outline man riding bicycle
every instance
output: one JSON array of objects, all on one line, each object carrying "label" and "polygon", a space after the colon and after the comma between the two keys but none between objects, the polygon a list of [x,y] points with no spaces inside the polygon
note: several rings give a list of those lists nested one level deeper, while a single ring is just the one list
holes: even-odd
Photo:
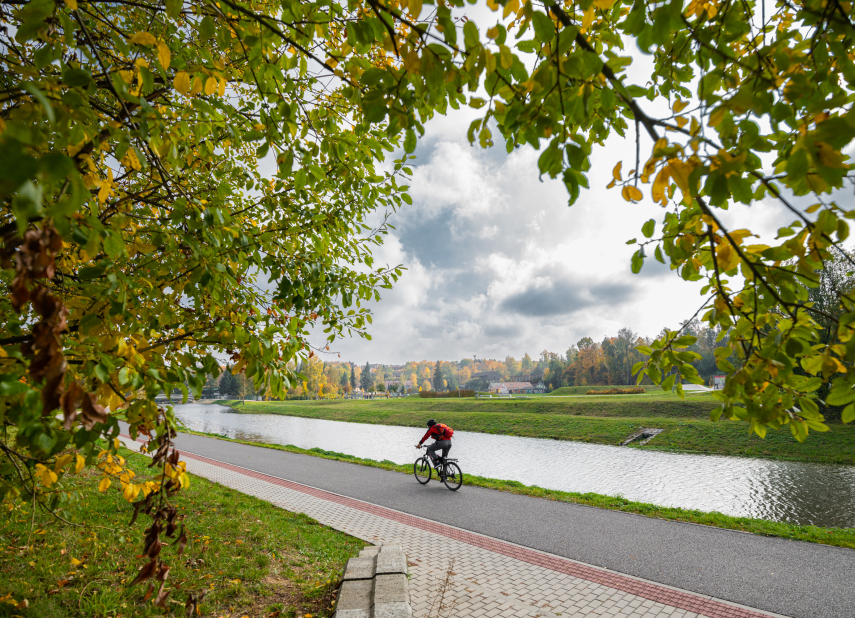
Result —
[{"label": "man riding bicycle", "polygon": [[437,461],[436,451],[442,449],[441,461],[445,460],[452,445],[451,438],[453,435],[453,429],[442,423],[437,423],[433,418],[427,422],[428,430],[416,447],[420,449],[425,441],[430,437],[434,438],[434,443],[427,448],[427,453],[434,465],[436,465]]}]

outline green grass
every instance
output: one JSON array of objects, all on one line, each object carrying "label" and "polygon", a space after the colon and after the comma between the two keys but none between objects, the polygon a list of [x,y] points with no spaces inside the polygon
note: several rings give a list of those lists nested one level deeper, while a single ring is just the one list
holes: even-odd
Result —
[{"label": "green grass", "polygon": [[[588,391],[597,390],[607,390],[613,388],[630,388],[637,385],[627,385],[623,386],[583,386],[561,387],[545,395],[548,396],[557,396],[580,395],[585,395]],[[663,393],[661,387],[657,385],[640,385],[646,392],[653,393]]]},{"label": "green grass", "polygon": [[739,421],[709,421],[709,413],[718,403],[710,394],[688,395],[684,401],[673,394],[658,393],[649,395],[595,396],[562,399],[504,400],[347,400],[264,402],[220,401],[240,413],[280,414],[300,417],[375,424],[422,427],[427,418],[433,417],[459,430],[487,433],[617,445],[641,427],[654,427],[666,430],[646,445],[632,448],[782,459],[805,462],[855,464],[855,425],[832,424],[829,433],[812,432],[806,442],[798,443],[786,428],[780,431],[770,431],[764,440],[749,432],[747,424]]},{"label": "green grass", "polygon": [[[332,591],[347,559],[357,554],[366,543],[329,528],[304,515],[294,513],[194,476],[189,487],[172,501],[184,517],[189,541],[183,556],[177,558],[173,549],[164,546],[161,556],[172,568],[167,581],[172,590],[166,611],[141,601],[148,584],[127,587],[146,560],[138,557],[147,523],[144,515],[130,528],[130,507],[113,488],[101,495],[96,488],[100,477],[83,473],[74,479],[75,488],[83,493],[82,501],[61,511],[63,517],[73,522],[86,522],[86,527],[69,526],[40,511],[35,516],[34,534],[30,537],[31,512],[28,503],[4,515],[0,529],[0,595],[11,595],[0,603],[0,616],[77,617],[112,617],[184,616],[185,591],[208,590],[200,609],[203,616],[267,616],[278,610],[283,618],[311,614],[316,617],[329,617]],[[146,458],[121,449],[139,480],[151,475]],[[24,612],[9,601],[20,603],[26,598],[30,608]]]},{"label": "green grass", "polygon": [[[566,492],[525,485],[519,482],[467,475],[464,470],[464,484],[562,502],[568,502],[621,511],[667,520],[688,522],[747,532],[764,536],[771,536],[850,548],[855,548],[855,528],[825,528],[814,526],[801,526],[758,519],[730,516],[715,512],[710,513],[696,510],[666,507],[631,501],[624,498],[593,493]],[[316,448],[304,449],[289,445],[274,445],[231,439],[219,435],[200,432],[186,432],[223,440],[368,466],[410,475],[414,472],[411,464],[400,465],[387,460],[380,462]]]}]

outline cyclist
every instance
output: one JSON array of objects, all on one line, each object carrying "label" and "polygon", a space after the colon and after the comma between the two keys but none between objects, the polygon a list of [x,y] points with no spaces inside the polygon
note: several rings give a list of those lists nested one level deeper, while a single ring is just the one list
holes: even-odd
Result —
[{"label": "cyclist", "polygon": [[434,443],[427,448],[427,453],[435,467],[437,463],[437,456],[435,452],[441,449],[442,453],[440,460],[444,461],[452,445],[451,438],[454,432],[452,428],[442,423],[437,423],[434,419],[430,419],[427,423],[428,430],[416,447],[420,449],[425,441],[430,437],[434,438]]}]

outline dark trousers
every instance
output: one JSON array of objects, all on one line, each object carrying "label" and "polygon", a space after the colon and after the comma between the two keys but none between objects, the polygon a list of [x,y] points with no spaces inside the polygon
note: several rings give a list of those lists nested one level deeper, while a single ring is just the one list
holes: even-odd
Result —
[{"label": "dark trousers", "polygon": [[444,461],[448,454],[452,445],[450,440],[437,440],[431,445],[427,447],[427,454],[435,464],[436,462],[436,457],[435,452],[441,449],[442,451],[441,457]]}]

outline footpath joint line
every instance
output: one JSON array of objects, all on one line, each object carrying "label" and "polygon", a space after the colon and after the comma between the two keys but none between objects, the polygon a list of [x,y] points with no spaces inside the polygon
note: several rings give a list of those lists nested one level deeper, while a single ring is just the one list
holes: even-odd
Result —
[{"label": "footpath joint line", "polygon": [[[777,615],[752,609],[704,596],[656,584],[600,568],[461,529],[341,495],[185,451],[181,451],[182,458],[192,460],[329,502],[353,509],[471,546],[548,570],[636,596],[677,610],[674,615],[703,616],[710,618],[767,618]],[[121,433],[121,437],[130,441],[130,436]]]}]

